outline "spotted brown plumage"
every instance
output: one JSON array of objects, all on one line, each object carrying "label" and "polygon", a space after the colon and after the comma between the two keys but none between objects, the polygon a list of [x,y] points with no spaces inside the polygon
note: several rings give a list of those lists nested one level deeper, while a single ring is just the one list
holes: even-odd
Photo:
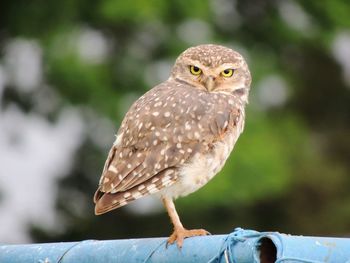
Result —
[{"label": "spotted brown plumage", "polygon": [[[205,184],[222,168],[243,129],[245,116],[244,109],[247,99],[251,80],[249,70],[242,56],[236,52],[225,47],[214,45],[204,45],[188,49],[177,59],[169,79],[155,87],[142,96],[131,106],[124,119],[117,134],[117,138],[110,151],[101,177],[98,189],[94,197],[96,214],[102,214],[149,194],[157,194],[162,198],[174,225],[175,231],[169,239],[170,244],[175,241],[181,246],[184,238],[194,235],[207,234],[203,229],[194,231],[184,229],[179,219],[173,204],[173,199],[192,193]],[[199,68],[202,73],[197,76],[191,75],[188,68],[193,65]],[[235,70],[233,76],[226,79],[221,72],[227,68]]]}]

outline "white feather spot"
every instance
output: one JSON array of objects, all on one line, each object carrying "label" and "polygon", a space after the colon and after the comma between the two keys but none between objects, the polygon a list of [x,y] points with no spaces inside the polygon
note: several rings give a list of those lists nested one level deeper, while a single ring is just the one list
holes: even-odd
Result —
[{"label": "white feather spot", "polygon": [[103,183],[105,184],[109,182],[111,180],[109,178],[105,177],[104,176]]},{"label": "white feather spot", "polygon": [[118,134],[120,135],[116,135],[116,139],[114,143],[113,142],[113,146],[118,146],[122,141],[123,133]]},{"label": "white feather spot", "polygon": [[118,173],[118,172],[117,168],[113,165],[111,165],[108,167],[108,171],[110,171],[114,173]]},{"label": "white feather spot", "polygon": [[123,206],[127,204],[128,202],[125,200],[121,200],[119,203],[120,206]]},{"label": "white feather spot", "polygon": [[135,192],[133,194],[132,192],[132,196],[136,199],[139,198],[143,196],[140,192]]},{"label": "white feather spot", "polygon": [[126,192],[123,196],[125,198],[127,198],[131,196],[131,193],[130,192]]},{"label": "white feather spot", "polygon": [[152,185],[147,186],[147,191],[150,193],[154,193],[158,191],[155,185],[154,184],[150,184]]},{"label": "white feather spot", "polygon": [[160,179],[158,177],[154,177],[151,181],[151,183],[154,183],[158,181]]},{"label": "white feather spot", "polygon": [[170,176],[165,175],[161,180],[163,184],[167,182],[170,178]]},{"label": "white feather spot", "polygon": [[155,102],[154,107],[158,107],[162,105],[162,102],[160,101],[156,103]]},{"label": "white feather spot", "polygon": [[198,132],[194,132],[194,135],[196,139],[199,139],[200,138],[200,134]]}]

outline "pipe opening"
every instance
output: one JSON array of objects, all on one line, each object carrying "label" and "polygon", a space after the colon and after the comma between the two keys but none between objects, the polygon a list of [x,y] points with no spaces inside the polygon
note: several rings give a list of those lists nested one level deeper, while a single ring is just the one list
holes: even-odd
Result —
[{"label": "pipe opening", "polygon": [[260,263],[273,263],[276,261],[277,257],[277,249],[275,245],[271,239],[267,237],[264,237],[260,239],[257,245],[257,250],[259,254]]}]

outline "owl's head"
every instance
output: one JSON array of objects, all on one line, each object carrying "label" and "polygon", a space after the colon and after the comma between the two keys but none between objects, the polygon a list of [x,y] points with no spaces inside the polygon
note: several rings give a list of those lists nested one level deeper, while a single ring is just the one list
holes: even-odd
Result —
[{"label": "owl's head", "polygon": [[186,50],[177,58],[170,77],[176,81],[184,82],[189,85],[208,92],[224,92],[238,95],[246,102],[251,82],[251,77],[248,66],[243,57],[237,52],[229,48],[219,45],[207,44],[193,47]]}]

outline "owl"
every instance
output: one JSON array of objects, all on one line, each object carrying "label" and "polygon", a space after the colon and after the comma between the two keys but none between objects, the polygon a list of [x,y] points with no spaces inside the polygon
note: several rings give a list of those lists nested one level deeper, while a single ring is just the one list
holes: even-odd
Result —
[{"label": "owl", "polygon": [[179,197],[185,196],[201,188],[222,169],[244,127],[245,117],[245,106],[248,102],[248,97],[251,81],[251,76],[247,64],[242,56],[232,49],[219,45],[207,44],[192,47],[184,51],[176,60],[168,79],[151,89],[137,100],[125,115],[105,163],[97,191],[94,196],[95,208],[95,214],[99,215],[123,206],[135,200],[148,195],[155,194],[162,200],[174,227],[174,231],[168,239],[168,244],[176,243],[181,248],[185,238],[195,236],[209,234],[205,229],[199,229],[187,230],[182,224],[175,208],[174,200]]}]

